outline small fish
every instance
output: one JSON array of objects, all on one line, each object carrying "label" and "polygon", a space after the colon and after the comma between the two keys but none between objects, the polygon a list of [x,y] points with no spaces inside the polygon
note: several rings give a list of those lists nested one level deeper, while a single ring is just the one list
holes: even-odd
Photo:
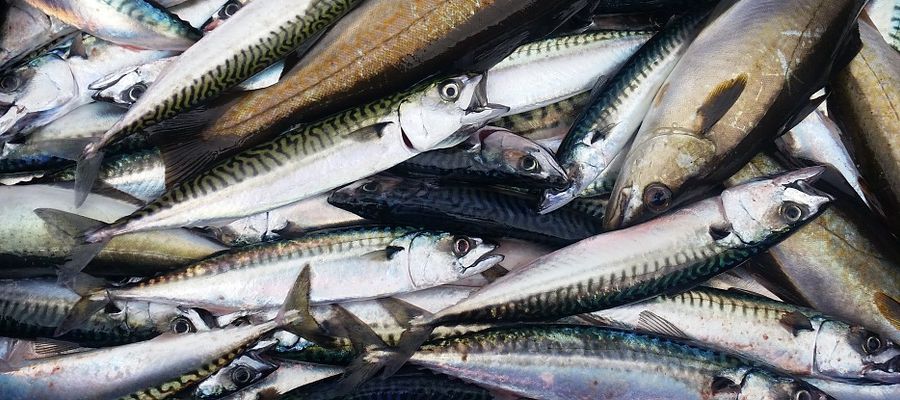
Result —
[{"label": "small fish", "polygon": [[896,384],[900,382],[900,349],[887,338],[810,309],[770,300],[732,290],[722,290],[700,287],[684,293],[661,296],[642,302],[596,312],[589,314],[610,326],[681,338],[707,347],[730,352],[746,359],[755,361],[796,377],[852,381],[863,383],[867,381]]},{"label": "small fish", "polygon": [[[260,377],[270,366],[260,363],[250,365],[239,363],[240,359],[228,367],[228,375],[224,369],[205,381],[196,389],[195,396],[199,398],[221,398],[225,400],[257,400],[267,398],[264,396],[277,396],[281,399],[288,399],[290,391],[297,389],[342,373],[343,367],[322,364],[318,364],[282,359],[272,359],[273,371]],[[216,381],[225,382],[215,387],[206,382],[221,375]]]},{"label": "small fish", "polygon": [[[860,204],[837,197],[836,204],[823,212],[818,218],[803,227],[756,259],[757,263],[749,270],[758,272],[764,284],[780,297],[796,304],[806,305],[822,312],[879,333],[895,343],[900,343],[900,257],[893,237],[872,215],[861,212]],[[785,168],[762,153],[756,157],[736,175],[727,181],[727,185],[734,185],[782,172]]]},{"label": "small fish", "polygon": [[515,238],[556,245],[569,244],[601,232],[600,220],[583,213],[569,209],[563,209],[551,214],[541,215],[534,211],[534,198],[510,191],[468,185],[442,184],[408,178],[404,179],[386,176],[375,176],[335,191],[329,198],[329,203],[371,220],[400,224],[407,224],[468,233],[480,236]]},{"label": "small fish", "polygon": [[414,354],[409,363],[475,383],[480,386],[529,398],[542,399],[735,399],[823,400],[832,398],[823,392],[799,380],[771,372],[729,355],[650,335],[593,327],[558,325],[526,325],[515,327],[494,329],[436,341],[425,345]]},{"label": "small fish", "polygon": [[803,120],[788,132],[776,140],[776,144],[780,150],[796,160],[817,165],[826,165],[839,174],[861,200],[874,210],[880,210],[877,202],[873,199],[873,195],[868,189],[853,159],[844,145],[841,131],[833,121],[820,110],[816,110],[811,113]]},{"label": "small fish", "polygon": [[30,5],[68,24],[99,38],[118,44],[139,48],[159,50],[185,50],[202,37],[202,33],[185,21],[155,3],[142,0],[62,0],[24,0]]},{"label": "small fish", "polygon": [[[811,97],[822,88],[830,76],[843,68],[859,45],[852,28],[865,0],[752,0],[721,2],[712,12],[710,20],[680,59],[655,98],[629,151],[612,193],[604,224],[608,230],[631,225],[702,197],[748,162],[762,147],[805,117],[813,104]],[[732,34],[740,28],[742,35]],[[805,32],[817,32],[811,36]]]},{"label": "small fish", "polygon": [[[617,157],[623,152],[636,133],[654,97],[701,27],[708,11],[704,10],[686,15],[674,21],[638,50],[613,77],[595,88],[589,105],[580,116],[558,148],[557,159],[569,178],[570,184],[563,190],[546,190],[539,208],[543,214],[558,209],[582,193],[608,169],[613,168]],[[590,192],[584,195],[591,196],[606,194]],[[613,182],[603,182],[604,186],[611,187]],[[616,174],[604,174],[615,179]]]},{"label": "small fish", "polygon": [[[163,335],[148,341],[34,360],[24,360],[10,363],[0,371],[0,390],[8,400],[111,398],[149,396],[160,398],[172,396],[226,366],[245,350],[254,345],[262,336],[275,330],[285,328],[303,335],[316,335],[319,331],[308,316],[309,273],[307,268],[301,274],[276,319],[260,324],[215,329],[199,332]],[[116,379],[107,379],[114,375]]]},{"label": "small fish", "polygon": [[553,158],[553,154],[540,145],[509,131],[492,127],[485,127],[475,133],[466,141],[452,148],[426,152],[402,163],[392,170],[406,175],[419,176],[431,176],[438,179],[486,184],[498,184],[528,188],[562,187],[567,181],[564,173]]}]

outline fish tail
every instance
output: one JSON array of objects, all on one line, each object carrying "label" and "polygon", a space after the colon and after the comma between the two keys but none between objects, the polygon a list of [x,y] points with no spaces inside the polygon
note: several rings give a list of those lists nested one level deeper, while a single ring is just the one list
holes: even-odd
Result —
[{"label": "fish tail", "polygon": [[77,244],[73,247],[72,252],[66,262],[58,267],[58,278],[61,283],[68,286],[77,278],[83,269],[105,246],[112,236],[106,232],[108,227],[106,223],[79,215],[55,209],[40,208],[33,210],[35,214],[41,218],[45,223],[62,235],[74,238]]},{"label": "fish tail", "polygon": [[92,143],[87,145],[83,154],[77,161],[75,175],[75,206],[78,207],[82,205],[86,199],[99,175],[100,170],[104,156],[104,151],[96,150],[98,143]]},{"label": "fish tail", "polygon": [[326,345],[333,342],[334,338],[326,334],[313,317],[310,311],[310,267],[307,263],[302,269],[292,289],[285,300],[283,305],[276,318],[276,321],[278,325],[295,334],[321,345]]},{"label": "fish tail", "polygon": [[83,273],[74,274],[68,285],[72,290],[82,296],[75,304],[54,332],[54,336],[58,337],[84,324],[92,316],[104,308],[112,302],[109,295],[105,288],[105,281]]}]

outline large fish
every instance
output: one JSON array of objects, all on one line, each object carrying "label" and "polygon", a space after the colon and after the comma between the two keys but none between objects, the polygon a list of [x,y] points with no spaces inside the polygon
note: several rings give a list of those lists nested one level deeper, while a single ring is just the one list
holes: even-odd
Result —
[{"label": "large fish", "polygon": [[766,143],[791,127],[792,121],[808,109],[811,96],[823,87],[829,75],[843,67],[856,47],[848,45],[854,23],[865,1],[861,0],[757,0],[729,1],[719,4],[710,17],[710,21],[693,42],[660,89],[630,149],[611,196],[605,224],[610,229],[631,225],[696,199],[738,170]]},{"label": "large fish", "polygon": [[[608,169],[613,167],[614,161],[630,142],[640,126],[653,98],[699,30],[707,12],[694,12],[674,21],[646,44],[610,79],[595,89],[590,104],[577,120],[557,150],[557,156],[571,183],[563,190],[546,190],[540,207],[542,212],[550,212],[563,206],[590,187],[592,183]],[[604,194],[591,192],[583,195],[588,196]],[[608,173],[604,176],[616,176]]]},{"label": "large fish", "polygon": [[900,231],[897,227],[900,222],[900,138],[897,134],[900,130],[900,53],[886,44],[872,25],[863,18],[859,24],[860,35],[863,42],[863,48],[847,67],[834,78],[831,85],[832,95],[828,101],[829,111],[851,140],[864,177],[868,179],[874,192],[890,222],[895,233]]},{"label": "large fish", "polygon": [[[488,120],[504,111],[504,107],[482,104],[478,97],[482,75],[464,75],[423,85],[407,92],[402,92],[358,108],[354,108],[308,125],[241,153],[198,176],[175,187],[150,204],[110,225],[88,232],[84,239],[91,243],[75,252],[67,269],[76,270],[108,239],[127,232],[165,229],[183,226],[203,226],[211,223],[228,221],[270,210],[302,200],[391,167],[424,151],[457,145]],[[63,218],[50,224],[66,224]]]},{"label": "large fish", "polygon": [[854,381],[861,383],[872,381],[895,384],[900,383],[900,349],[887,338],[813,310],[731,290],[721,290],[701,287],[680,294],[661,296],[642,302],[592,313],[602,324],[681,338],[764,364],[796,377]]},{"label": "large fish", "polygon": [[160,50],[186,50],[203,35],[199,30],[169,11],[155,3],[142,0],[25,0],[30,5],[68,24],[99,38],[115,43],[140,48]]},{"label": "large fish", "polygon": [[[761,264],[751,269],[760,271],[768,288],[786,300],[805,305],[876,332],[891,339],[895,343],[900,343],[900,259],[894,239],[871,215],[858,211],[861,205],[838,198],[838,204],[828,209],[818,218],[800,229],[756,260]],[[782,172],[783,168],[767,156],[759,155],[726,183],[732,185]]]},{"label": "large fish", "polygon": [[497,390],[535,399],[627,399],[640,400],[663,399],[718,399],[823,400],[832,398],[823,392],[794,378],[773,373],[732,356],[659,337],[623,331],[593,327],[558,325],[528,326],[501,328],[441,340],[427,344],[415,353],[409,363]]},{"label": "large fish", "polygon": [[[465,72],[483,72],[528,39],[537,39],[549,32],[587,4],[587,0],[495,0],[474,2],[467,0],[417,0],[398,5],[394,0],[370,0],[357,7],[325,34],[277,85],[212,103],[209,112],[177,118],[160,127],[164,137],[172,139],[164,151],[167,167],[168,182],[175,183],[209,167],[214,162],[234,154],[238,149],[257,144],[283,132],[297,122],[310,122],[329,114],[368,102],[408,88],[410,84],[430,77]],[[86,164],[83,176],[85,190],[89,185],[91,168]]]}]

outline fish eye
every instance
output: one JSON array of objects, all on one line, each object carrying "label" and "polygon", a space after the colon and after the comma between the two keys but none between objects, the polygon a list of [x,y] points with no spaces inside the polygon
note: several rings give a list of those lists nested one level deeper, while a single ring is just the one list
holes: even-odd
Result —
[{"label": "fish eye", "polygon": [[462,257],[470,252],[473,246],[470,239],[466,237],[459,236],[454,238],[452,251],[454,255],[458,257]]},{"label": "fish eye", "polygon": [[21,84],[21,80],[18,76],[14,75],[6,75],[0,79],[0,90],[9,92],[17,90]]},{"label": "fish eye", "polygon": [[461,89],[460,83],[455,80],[449,80],[440,84],[439,89],[441,98],[446,101],[454,101],[458,99],[460,95]]},{"label": "fish eye", "polygon": [[812,396],[808,390],[802,389],[794,393],[793,400],[812,400]]},{"label": "fish eye", "polygon": [[521,159],[520,164],[522,169],[528,172],[535,173],[540,172],[540,165],[534,157],[530,155],[526,155]]},{"label": "fish eye", "polygon": [[804,216],[804,212],[803,208],[799,205],[795,203],[791,202],[787,202],[781,206],[780,213],[785,220],[789,223],[795,223],[800,221]]},{"label": "fish eye", "polygon": [[643,196],[643,202],[651,211],[658,212],[666,211],[670,205],[672,196],[672,192],[668,187],[660,183],[654,183],[649,185],[644,191]]},{"label": "fish eye", "polygon": [[145,84],[141,83],[137,83],[129,88],[127,92],[127,99],[132,102],[137,101],[145,92],[147,88]]},{"label": "fish eye", "polygon": [[253,379],[253,375],[249,368],[243,365],[239,365],[231,371],[231,378],[233,382],[239,385],[245,385],[249,383]]},{"label": "fish eye", "polygon": [[184,317],[177,317],[171,322],[170,327],[173,332],[177,334],[181,334],[188,333],[195,331],[195,329],[191,321]]},{"label": "fish eye", "polygon": [[882,348],[883,342],[878,336],[874,335],[869,335],[866,339],[863,344],[863,348],[866,353],[871,354],[878,352]]},{"label": "fish eye", "polygon": [[242,8],[240,3],[236,2],[230,2],[224,6],[220,15],[220,17],[224,18],[228,18],[232,16]]},{"label": "fish eye", "polygon": [[379,187],[378,183],[374,181],[370,181],[362,185],[361,189],[365,192],[369,193],[373,193],[377,191],[378,191]]}]

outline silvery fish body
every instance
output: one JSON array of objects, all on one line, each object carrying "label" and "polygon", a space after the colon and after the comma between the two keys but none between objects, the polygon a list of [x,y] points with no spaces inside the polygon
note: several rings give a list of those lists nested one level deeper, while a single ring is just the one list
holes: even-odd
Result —
[{"label": "silvery fish body", "polygon": [[754,399],[758,400],[831,399],[828,395],[798,380],[770,372],[728,355],[649,335],[594,327],[558,325],[526,326],[499,328],[436,341],[423,346],[410,358],[410,363],[496,390],[535,399],[629,399],[642,400],[661,399]]},{"label": "silvery fish body", "polygon": [[6,15],[0,27],[0,71],[29,55],[33,52],[49,44],[58,39],[75,32],[75,28],[30,6],[23,0],[12,0],[7,2]]},{"label": "silvery fish body", "polygon": [[[212,387],[204,391],[204,395],[197,395],[201,398],[220,398],[224,400],[257,400],[266,395],[274,393],[282,395],[290,391],[343,373],[344,367],[282,359],[272,360],[277,368],[266,376],[248,385],[243,386],[232,383],[221,386],[226,387],[232,387],[238,390],[222,390],[216,387]],[[197,393],[202,389],[206,381],[198,387]],[[225,393],[226,397],[217,397]],[[233,381],[229,376],[228,380]]]},{"label": "silvery fish body", "polygon": [[[165,192],[165,165],[160,155],[160,151],[152,146],[145,149],[132,151],[114,155],[106,158],[101,168],[98,181],[107,186],[127,194],[145,203],[154,200]],[[47,174],[40,182],[44,183],[75,182],[75,165],[57,172]]]},{"label": "silvery fish body", "polygon": [[870,0],[866,8],[866,12],[871,19],[875,26],[884,38],[884,40],[897,50],[900,51],[900,3],[896,0]]},{"label": "silvery fish body", "polygon": [[174,14],[156,4],[142,0],[67,0],[63,1],[51,0],[24,0],[34,7],[96,37],[118,44],[140,48],[163,50],[185,50],[202,36],[201,32]]},{"label": "silvery fish body", "polygon": [[304,125],[269,142],[247,150],[203,173],[170,189],[158,199],[131,215],[86,235],[87,242],[98,242],[126,232],[161,229],[183,226],[203,226],[211,223],[229,221],[294,203],[391,167],[423,151],[456,145],[506,108],[482,105],[475,97],[483,77],[475,75],[458,77],[419,87],[411,92],[400,93],[369,105],[349,110],[313,124]]},{"label": "silvery fish body", "polygon": [[699,287],[684,293],[660,296],[647,301],[596,312],[590,314],[613,326],[681,338],[767,365],[793,376],[837,380],[873,381],[885,383],[900,383],[900,350],[889,339],[813,310],[738,292]]},{"label": "silvery fish body", "polygon": [[539,258],[529,265],[517,269],[491,283],[460,303],[424,319],[414,320],[412,324],[434,326],[450,322],[538,320],[565,316],[623,305],[670,291],[690,287],[734,266],[775,243],[804,222],[815,217],[831,198],[808,186],[822,172],[823,168],[808,168],[795,171],[767,180],[761,180],[726,190],[719,196],[707,199],[635,227],[600,234]]}]

